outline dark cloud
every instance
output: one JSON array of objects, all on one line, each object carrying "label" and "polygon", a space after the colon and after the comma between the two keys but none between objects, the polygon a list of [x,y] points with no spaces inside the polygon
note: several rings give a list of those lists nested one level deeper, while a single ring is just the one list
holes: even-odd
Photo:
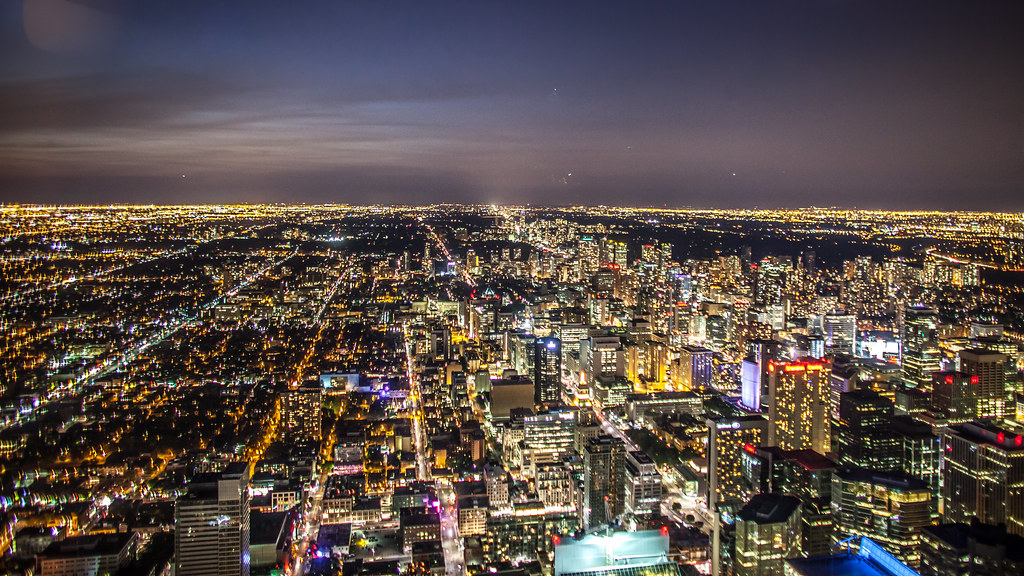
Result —
[{"label": "dark cloud", "polygon": [[632,6],[593,3],[317,2],[297,6],[273,2],[101,3],[121,24],[102,55],[60,57],[33,49],[10,8],[0,8],[0,80],[0,195],[4,201],[106,201],[137,197],[174,203],[198,193],[182,186],[204,183],[200,201],[320,201],[340,195],[354,202],[374,195],[394,202],[451,201],[727,206],[836,205],[1024,210],[1024,36],[1019,34],[1021,3],[995,2],[969,6],[956,2],[654,2]]}]

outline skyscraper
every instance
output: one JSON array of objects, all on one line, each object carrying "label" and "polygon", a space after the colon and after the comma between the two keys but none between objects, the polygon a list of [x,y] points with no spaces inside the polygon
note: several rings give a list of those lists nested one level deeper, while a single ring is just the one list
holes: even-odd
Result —
[{"label": "skyscraper", "polygon": [[1024,536],[1024,436],[1021,431],[998,426],[993,421],[977,421],[949,427],[942,433],[944,453],[942,476],[943,517],[946,522],[969,522],[973,516],[989,524],[1005,523],[1008,532]]},{"label": "skyscraper", "polygon": [[554,337],[546,337],[536,339],[535,352],[535,402],[539,405],[548,405],[560,403],[561,399],[561,386],[562,358],[561,341]]},{"label": "skyscraper", "polygon": [[830,392],[830,373],[828,365],[820,361],[797,361],[793,362],[769,362],[770,401],[769,418],[771,424],[768,443],[787,450],[811,449],[822,454],[830,452],[830,421],[828,417]]},{"label": "skyscraper", "polygon": [[611,522],[620,511],[621,487],[622,481],[621,476],[624,448],[622,441],[610,436],[599,436],[588,441],[583,454],[584,474],[583,505],[580,511],[582,523],[586,530]]},{"label": "skyscraper", "polygon": [[891,429],[894,408],[891,400],[871,390],[856,390],[840,394],[840,399],[838,428],[838,454],[841,463],[850,466],[886,471],[898,469],[900,464],[898,446]]},{"label": "skyscraper", "polygon": [[679,372],[677,380],[679,384],[678,389],[685,390],[703,390],[711,386],[713,365],[712,361],[713,353],[710,349],[698,346],[685,345],[680,347]]},{"label": "skyscraper", "polygon": [[944,412],[950,424],[964,423],[977,418],[977,404],[976,395],[980,377],[957,371],[941,371],[932,373],[932,401],[933,407]]},{"label": "skyscraper", "polygon": [[975,418],[1002,418],[1013,412],[1010,408],[1010,403],[1007,399],[1005,385],[1005,368],[1008,357],[1004,354],[983,349],[968,349],[959,351],[957,359],[960,371],[972,376],[977,376],[977,383],[972,379],[972,384],[975,388]]},{"label": "skyscraper", "polygon": [[856,315],[833,312],[825,315],[822,326],[826,352],[836,353],[853,354],[856,341]]},{"label": "skyscraper", "polygon": [[938,345],[938,335],[939,319],[937,311],[931,308],[907,308],[904,314],[902,341],[902,375],[905,380],[916,385],[927,386],[930,382],[932,373],[941,369],[940,363],[942,355]]},{"label": "skyscraper", "polygon": [[321,413],[323,393],[323,386],[318,381],[304,384],[295,389],[290,390],[283,395],[282,402],[282,426],[287,439],[293,441],[306,441],[321,442]]},{"label": "skyscraper", "polygon": [[852,536],[868,536],[902,561],[911,566],[918,566],[920,562],[919,546],[921,529],[931,524],[931,490],[929,485],[922,480],[900,473],[886,473],[854,468],[844,468],[836,471],[833,477],[832,493],[835,528],[834,540],[838,542]]},{"label": "skyscraper", "polygon": [[714,517],[714,524],[712,536],[712,574],[719,574],[722,555],[722,527],[720,507],[736,505],[754,495],[744,481],[742,470],[742,454],[745,450],[752,450],[763,442],[768,432],[768,423],[762,416],[753,415],[733,418],[712,418],[705,420],[709,431],[707,452],[708,456],[707,508]]},{"label": "skyscraper", "polygon": [[801,557],[802,525],[800,516],[801,502],[797,497],[778,494],[760,494],[755,496],[739,511],[736,523],[734,569],[735,576],[767,576],[781,574],[785,559]]},{"label": "skyscraper", "polygon": [[249,482],[249,464],[245,462],[233,462],[221,473],[200,473],[188,484],[186,493],[175,501],[175,542],[176,574],[182,576],[248,576],[250,564],[249,551],[250,509]]},{"label": "skyscraper", "polygon": [[662,477],[654,461],[645,453],[641,451],[628,451],[624,463],[623,493],[624,511],[637,516],[660,513],[660,506],[662,495]]}]

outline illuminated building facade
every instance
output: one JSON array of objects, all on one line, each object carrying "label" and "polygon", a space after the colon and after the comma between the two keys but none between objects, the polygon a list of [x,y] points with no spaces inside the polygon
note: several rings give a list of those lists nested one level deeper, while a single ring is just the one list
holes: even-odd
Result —
[{"label": "illuminated building facade", "polygon": [[983,349],[968,349],[959,351],[957,359],[960,371],[977,378],[977,384],[972,377],[972,386],[974,386],[975,418],[1000,418],[1012,414],[1011,403],[1007,398],[1005,383],[1005,368],[1008,360],[1005,354]]},{"label": "illuminated building facade", "polygon": [[221,473],[203,473],[196,475],[188,485],[186,494],[178,498],[175,503],[175,574],[182,576],[248,576],[250,567],[249,548],[250,515],[249,476],[249,464],[245,462],[233,462]]},{"label": "illuminated building facade", "polygon": [[916,385],[926,386],[930,383],[932,373],[941,370],[941,361],[942,355],[939,348],[938,337],[939,319],[937,311],[931,308],[909,308],[905,310],[902,337],[902,376],[904,380]]},{"label": "illuminated building facade", "polygon": [[918,566],[920,562],[919,546],[921,529],[931,524],[931,488],[925,481],[900,473],[887,473],[855,468],[840,468],[833,475],[832,504],[835,526],[833,540],[837,542],[852,536],[867,536],[878,543],[902,561],[911,566]]},{"label": "illuminated building facade", "polygon": [[662,476],[653,460],[646,453],[639,451],[630,451],[626,453],[624,464],[623,491],[624,511],[635,516],[649,515],[659,513],[662,496]]},{"label": "illuminated building facade", "polygon": [[564,458],[572,454],[575,435],[576,412],[567,410],[565,411],[553,411],[525,417],[523,421],[524,430],[522,459],[524,467],[534,468],[539,465],[546,464],[560,463]]},{"label": "illuminated building facade", "polygon": [[944,412],[951,424],[968,422],[977,418],[977,406],[976,393],[981,378],[957,371],[940,371],[932,374],[932,403],[935,408]]},{"label": "illuminated building facade", "polygon": [[828,364],[818,361],[797,361],[793,362],[773,362],[769,363],[770,400],[769,420],[771,424],[768,443],[787,450],[811,449],[822,454],[829,452],[831,443],[830,422],[828,416],[830,392],[830,369]]},{"label": "illuminated building facade", "polygon": [[897,440],[892,433],[891,426],[894,408],[891,400],[871,390],[855,390],[841,394],[839,409],[838,432],[838,455],[841,463],[850,466],[886,471],[899,469],[900,463]]},{"label": "illuminated building facade", "polygon": [[1024,536],[1024,434],[1020,431],[998,426],[993,421],[977,421],[949,427],[941,434],[944,453],[942,476],[943,519],[948,522],[969,522],[972,517],[991,524],[1004,523],[1010,533]]},{"label": "illuminated building facade", "polygon": [[801,500],[793,496],[767,493],[754,496],[737,514],[735,530],[735,546],[733,571],[736,576],[768,576],[781,573],[785,559],[800,557],[803,525],[801,518]]},{"label": "illuminated building facade", "polygon": [[288,391],[283,397],[282,401],[283,415],[283,427],[286,438],[295,441],[312,441],[319,442],[321,438],[321,410],[323,399],[323,388],[319,381],[314,383],[306,383],[293,390]]},{"label": "illuminated building facade", "polygon": [[535,346],[535,403],[539,405],[550,405],[560,403],[561,397],[562,381],[561,377],[562,369],[562,356],[561,341],[556,337],[537,338]]},{"label": "illuminated building facade", "polygon": [[706,498],[708,509],[714,516],[714,527],[712,537],[712,569],[714,574],[718,574],[721,566],[723,553],[723,527],[722,511],[743,502],[754,495],[744,481],[742,452],[751,451],[766,439],[768,431],[768,423],[762,416],[752,415],[732,418],[711,418],[705,421],[709,431],[708,442],[708,477]]},{"label": "illuminated building facade", "polygon": [[775,447],[761,447],[745,446],[741,456],[743,475],[748,487],[748,494],[769,493],[794,495],[801,500],[802,543],[801,548],[805,555],[828,554],[831,548],[832,520],[831,502],[832,476],[838,465],[827,457],[811,450],[786,451]]},{"label": "illuminated building facade", "polygon": [[599,436],[588,441],[583,454],[584,473],[583,504],[580,510],[581,522],[586,530],[609,523],[621,510],[621,491],[624,450],[623,442],[611,436]]},{"label": "illuminated building facade", "polygon": [[711,386],[713,373],[713,353],[710,349],[698,346],[685,345],[680,347],[679,368],[680,372],[678,380],[680,390],[703,390]]}]

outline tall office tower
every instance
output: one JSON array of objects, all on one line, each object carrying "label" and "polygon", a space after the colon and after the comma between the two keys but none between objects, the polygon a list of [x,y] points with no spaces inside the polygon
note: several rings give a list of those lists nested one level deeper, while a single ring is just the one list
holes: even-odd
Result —
[{"label": "tall office tower", "polygon": [[941,370],[941,362],[942,354],[939,348],[938,336],[939,318],[936,310],[929,308],[909,308],[905,310],[902,334],[902,379],[917,385],[926,387],[931,381],[931,373]]},{"label": "tall office tower", "polygon": [[599,260],[600,252],[598,242],[594,240],[593,236],[581,236],[577,245],[577,252],[579,260],[580,277],[584,278],[588,278],[595,273],[599,265]]},{"label": "tall office tower", "polygon": [[532,382],[535,378],[536,358],[536,352],[537,340],[535,336],[520,330],[508,333],[509,349],[509,356],[512,366],[516,373],[528,377]]},{"label": "tall office tower", "polygon": [[229,464],[222,473],[198,473],[188,485],[186,493],[175,501],[175,574],[181,576],[249,576],[250,497],[248,487],[250,465],[246,462],[234,462]]},{"label": "tall office tower", "polygon": [[618,298],[622,295],[621,284],[621,270],[618,265],[610,264],[605,264],[600,267],[594,275],[594,280],[593,287],[596,293],[602,297],[607,298]]},{"label": "tall office tower", "polygon": [[910,475],[923,480],[930,485],[932,493],[932,520],[938,520],[938,507],[940,500],[940,490],[942,450],[941,439],[933,433],[930,425],[907,415],[901,415],[893,417],[891,430],[898,446],[899,458],[899,469]]},{"label": "tall office tower", "polygon": [[635,516],[659,515],[662,496],[662,477],[654,461],[645,453],[641,451],[631,451],[626,453],[624,464],[624,476],[623,480],[624,492],[623,496],[624,504],[624,511]]},{"label": "tall office tower", "polygon": [[949,427],[941,433],[944,450],[942,477],[943,519],[948,522],[969,522],[973,516],[984,522],[994,524],[1005,523],[1009,533],[1024,536],[1024,437],[1021,432],[998,426],[993,421],[977,421]]},{"label": "tall office tower", "polygon": [[830,459],[812,450],[785,451],[775,447],[745,447],[741,455],[744,480],[749,484],[748,493],[769,493],[793,495],[801,500],[802,542],[801,546],[803,554],[810,556],[828,554],[831,548],[832,524],[831,500],[832,476],[838,465]]},{"label": "tall office tower", "polygon": [[286,392],[282,400],[282,420],[284,436],[291,441],[305,441],[320,442],[322,437],[321,430],[321,411],[323,399],[323,388],[319,381],[301,384],[298,388]]},{"label": "tall office tower", "polygon": [[452,358],[452,333],[451,328],[446,325],[431,331],[429,342],[429,353],[432,358],[439,361],[448,360]]},{"label": "tall office tower", "polygon": [[756,495],[739,511],[736,523],[734,565],[734,575],[739,576],[773,576],[782,573],[785,559],[801,557],[802,527],[801,518],[801,501],[797,497],[770,493]]},{"label": "tall office tower", "polygon": [[956,371],[940,371],[932,373],[932,404],[934,408],[943,411],[946,415],[950,424],[957,424],[971,421],[977,418],[977,402],[976,395],[980,377]]},{"label": "tall office tower", "polygon": [[731,313],[725,312],[722,314],[714,314],[707,316],[706,322],[707,342],[711,347],[717,350],[723,350],[733,341],[732,330]]},{"label": "tall office tower", "polygon": [[575,437],[576,423],[576,412],[572,410],[544,412],[536,415],[527,416],[523,419],[524,433],[523,439],[522,458],[523,466],[534,468],[539,465],[560,463],[566,458],[572,456]]},{"label": "tall office tower", "polygon": [[561,402],[562,378],[562,358],[561,341],[556,337],[537,338],[535,346],[535,403],[539,405],[553,405]]},{"label": "tall office tower", "polygon": [[763,259],[758,267],[755,285],[755,300],[758,304],[765,305],[778,304],[781,300],[782,292],[786,282],[787,273],[792,270],[792,261],[787,257],[780,257],[774,256]]},{"label": "tall office tower", "polygon": [[709,418],[705,421],[709,431],[707,452],[708,458],[708,477],[706,499],[709,511],[713,510],[714,503],[726,501],[738,502],[748,500],[756,491],[752,493],[744,486],[742,475],[742,453],[747,445],[752,449],[764,443],[768,434],[768,421],[758,415],[736,417]]},{"label": "tall office tower", "polygon": [[684,345],[680,347],[678,389],[685,391],[692,390],[704,390],[711,387],[713,374],[713,353],[710,349],[698,346]]},{"label": "tall office tower", "polygon": [[856,316],[852,314],[830,312],[824,316],[822,327],[825,343],[825,352],[834,354],[839,353],[852,355],[854,353],[856,338]]},{"label": "tall office tower", "polygon": [[762,403],[761,400],[761,368],[752,357],[748,357],[741,362],[741,404],[746,408],[753,411],[760,411]]},{"label": "tall office tower", "polygon": [[1005,381],[1005,366],[1007,362],[1007,355],[982,349],[968,349],[959,351],[957,357],[958,367],[961,372],[978,377],[978,381],[976,385],[972,382],[975,394],[975,418],[1001,418],[1013,413],[1012,403],[1007,399]]},{"label": "tall office tower", "polygon": [[[768,368],[769,362],[776,358],[781,346],[781,342],[773,340],[756,339],[747,341],[746,346],[747,359],[751,360],[757,364],[759,372],[756,376],[760,386],[760,391],[756,393],[757,409],[763,412],[767,412],[770,406]],[[751,389],[748,394],[754,395],[755,391]]]},{"label": "tall office tower", "polygon": [[624,269],[629,267],[629,263],[627,255],[627,244],[623,242],[613,241],[607,241],[605,245],[606,247],[608,262],[615,264]]},{"label": "tall office tower", "polygon": [[841,394],[847,392],[854,390],[858,380],[859,368],[853,365],[837,364],[833,364],[830,374],[830,388],[829,417],[835,427],[839,419],[839,407]]},{"label": "tall office tower", "polygon": [[922,561],[920,571],[921,576],[944,576],[948,575],[969,576],[1007,575],[1024,573],[1024,537],[1007,533],[1006,527],[981,523],[974,519],[970,524],[955,523],[924,527],[921,537],[921,551]]},{"label": "tall office tower", "polygon": [[586,359],[584,370],[586,383],[592,385],[597,376],[625,376],[625,353],[619,336],[592,336],[582,344],[582,357]]},{"label": "tall office tower", "polygon": [[829,452],[831,442],[830,421],[828,417],[830,394],[830,366],[820,361],[796,361],[792,362],[771,362],[769,366],[770,398],[769,420],[771,424],[767,443],[788,450],[810,449],[823,454]]},{"label": "tall office tower", "polygon": [[612,522],[621,510],[621,499],[623,456],[625,450],[622,441],[610,436],[599,436],[588,441],[583,454],[584,474],[583,497],[583,505],[579,511],[584,529],[588,530]]},{"label": "tall office tower", "polygon": [[856,390],[841,394],[838,425],[838,453],[841,463],[850,466],[885,471],[896,470],[900,467],[899,448],[891,430],[891,424],[894,409],[892,400],[870,390]]},{"label": "tall office tower", "polygon": [[920,562],[919,546],[921,528],[931,524],[931,489],[925,481],[900,473],[887,473],[855,468],[843,468],[836,471],[833,477],[832,493],[835,528],[834,540],[838,542],[853,536],[866,536],[875,541],[906,564],[917,567]]},{"label": "tall office tower", "polygon": [[709,431],[707,452],[708,458],[708,477],[706,499],[708,511],[713,515],[714,523],[712,538],[712,573],[717,576],[721,569],[723,530],[720,510],[725,507],[731,507],[748,499],[753,495],[743,481],[741,454],[747,449],[752,449],[762,443],[767,436],[769,423],[761,416],[753,415],[731,418],[710,418],[705,421]]}]

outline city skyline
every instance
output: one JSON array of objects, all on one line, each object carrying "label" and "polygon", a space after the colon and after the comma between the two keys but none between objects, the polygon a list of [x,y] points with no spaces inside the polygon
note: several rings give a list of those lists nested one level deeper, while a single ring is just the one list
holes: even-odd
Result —
[{"label": "city skyline", "polygon": [[265,3],[122,3],[111,1],[28,0],[0,7],[0,110],[0,202],[27,204],[133,204],[262,203],[622,205],[709,208],[832,206],[888,209],[1021,211],[1024,170],[1024,42],[1015,29],[1022,10],[1017,4],[901,3],[654,3],[633,7],[569,3],[305,4],[302,10]]}]

